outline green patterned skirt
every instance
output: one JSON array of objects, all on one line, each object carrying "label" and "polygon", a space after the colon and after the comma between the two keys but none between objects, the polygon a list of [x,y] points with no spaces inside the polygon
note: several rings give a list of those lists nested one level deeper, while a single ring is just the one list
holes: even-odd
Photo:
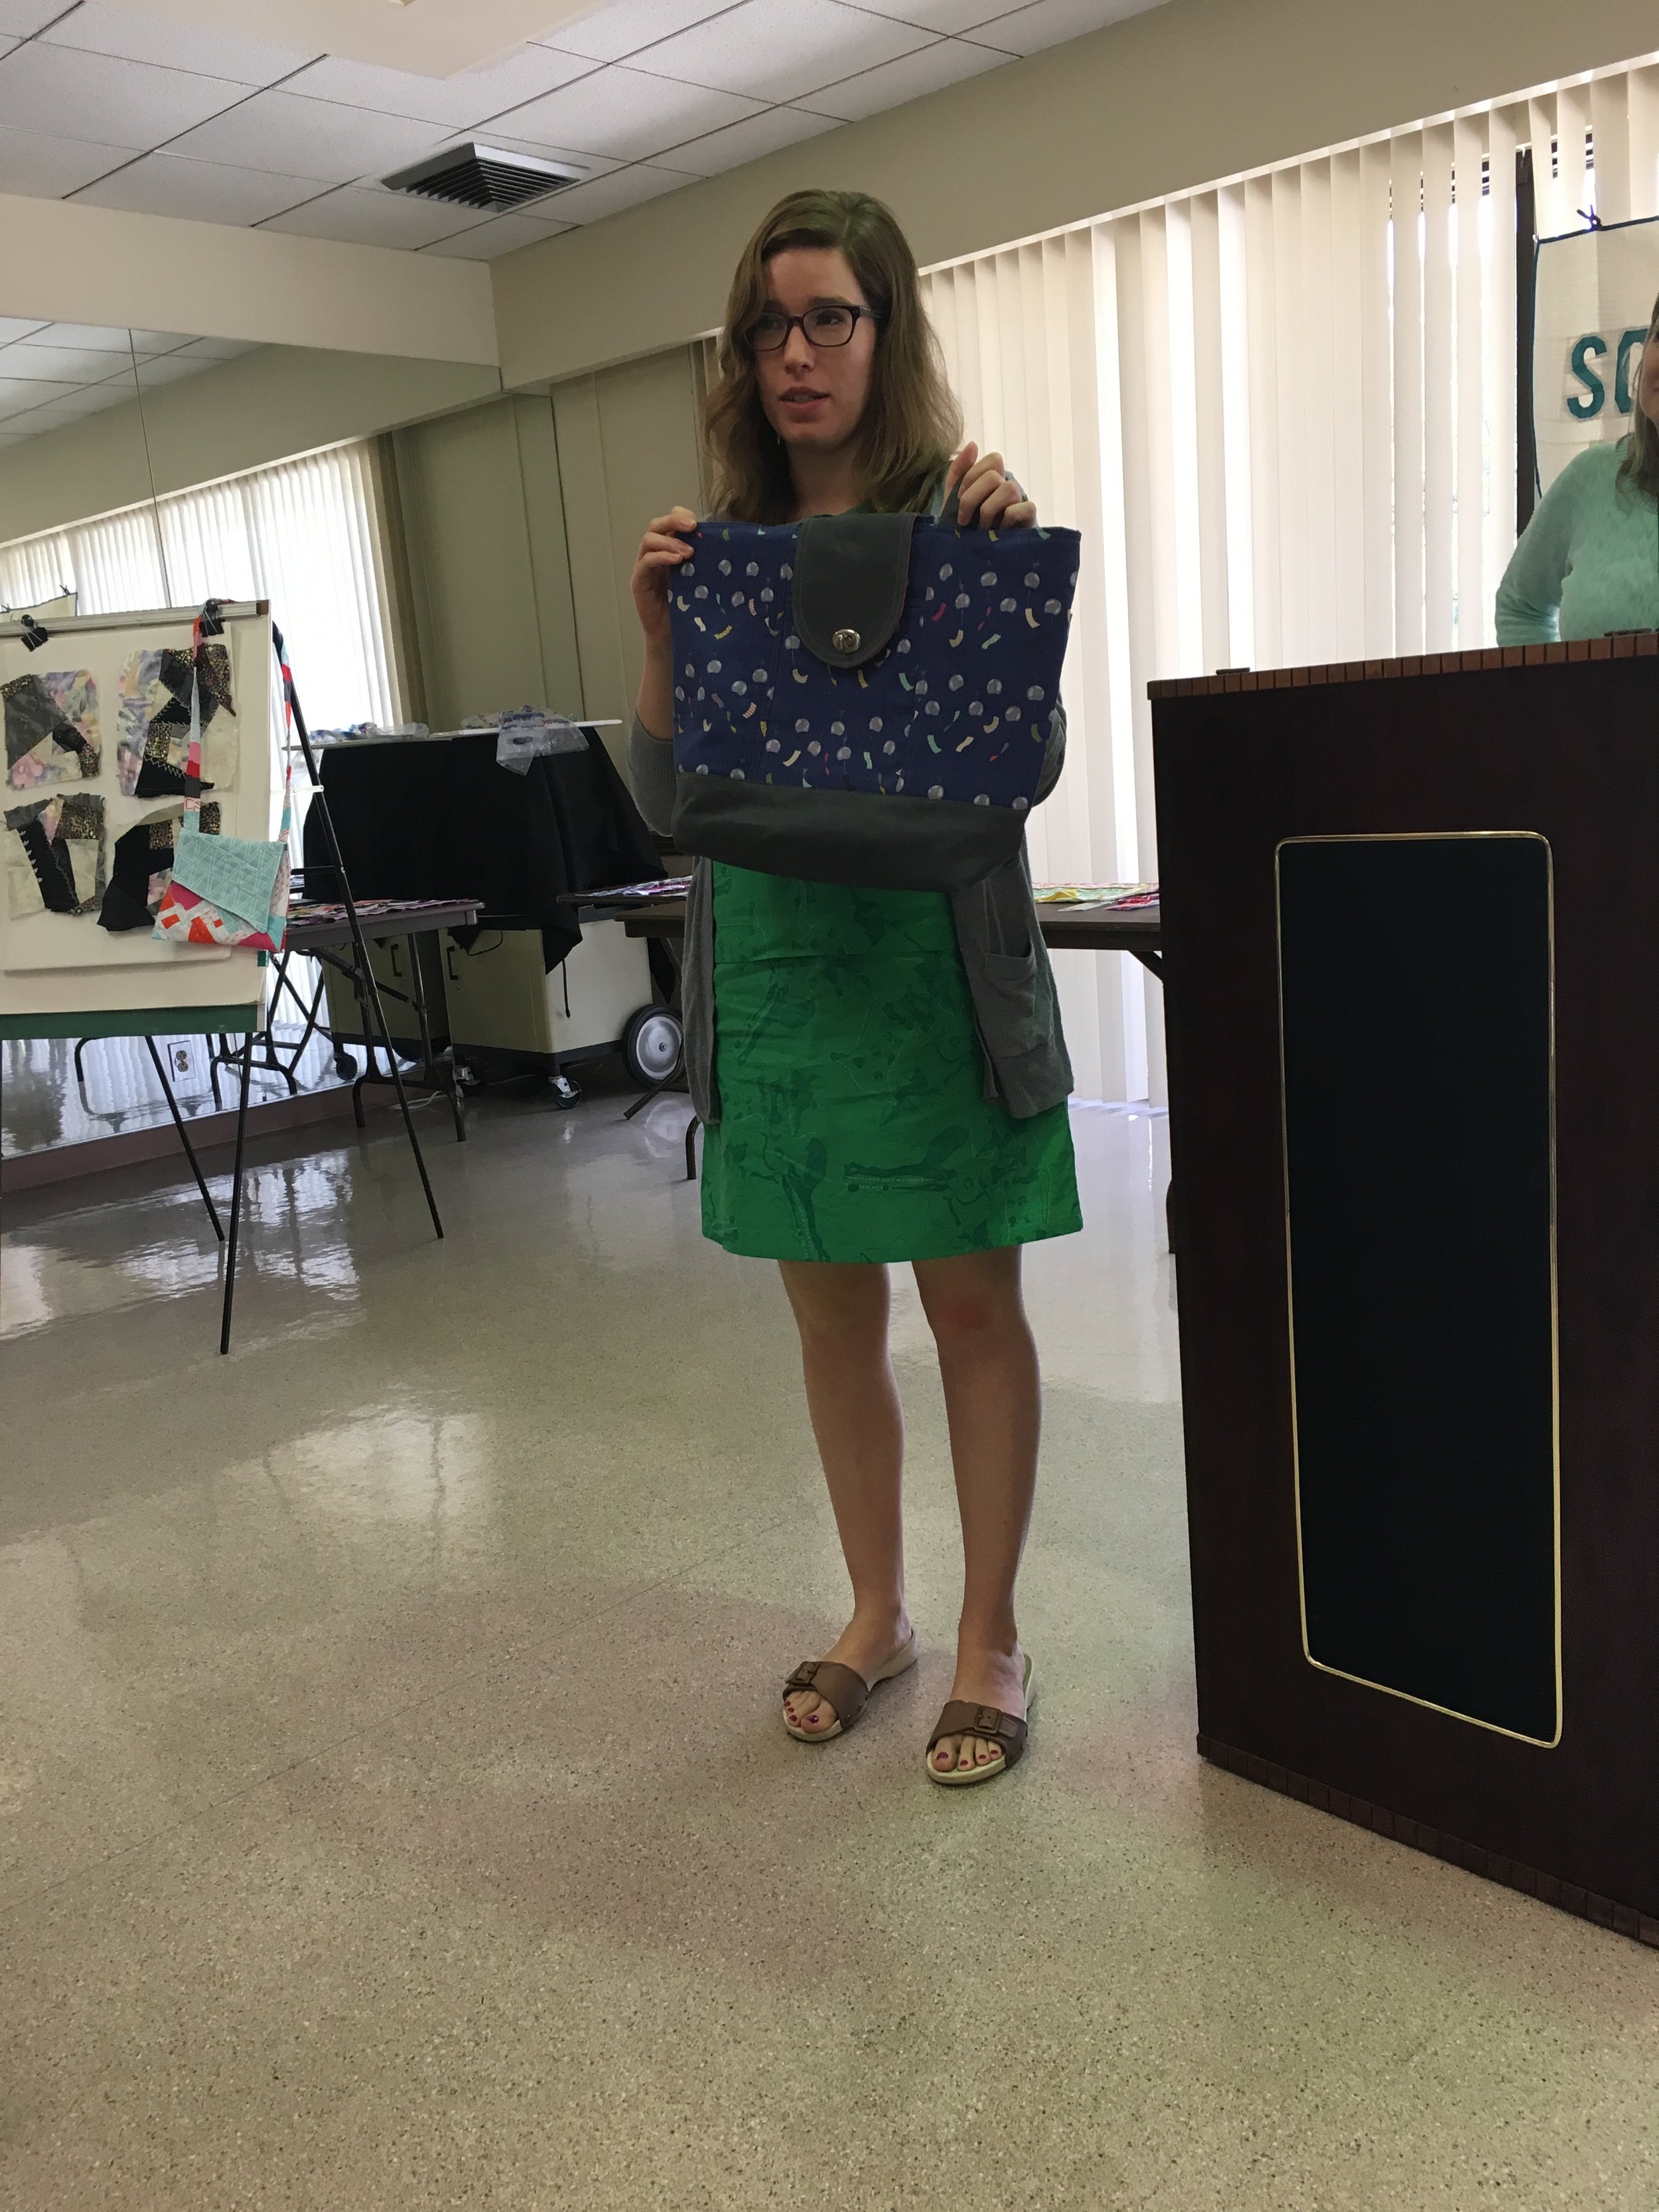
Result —
[{"label": "green patterned skirt", "polygon": [[1020,1121],[982,1092],[984,1063],[947,896],[939,893],[860,890],[786,879],[717,864],[714,868],[717,1079],[723,1117],[706,1134],[702,1193],[704,1233],[734,1254],[772,1259],[892,1262],[959,1255],[1075,1232],[1082,1227],[1066,1105]]}]

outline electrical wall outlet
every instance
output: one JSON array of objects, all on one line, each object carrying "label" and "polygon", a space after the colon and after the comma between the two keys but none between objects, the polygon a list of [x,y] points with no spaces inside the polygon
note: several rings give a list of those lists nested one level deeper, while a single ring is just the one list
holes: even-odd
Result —
[{"label": "electrical wall outlet", "polygon": [[170,1048],[170,1059],[173,1073],[177,1077],[186,1077],[191,1074],[192,1064],[191,1047],[186,1043],[174,1042]]}]

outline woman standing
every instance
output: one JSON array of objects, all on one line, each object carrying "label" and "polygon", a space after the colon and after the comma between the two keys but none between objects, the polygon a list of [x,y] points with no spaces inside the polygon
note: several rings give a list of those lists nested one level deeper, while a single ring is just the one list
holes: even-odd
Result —
[{"label": "woman standing", "polygon": [[[910,1263],[939,1356],[961,1517],[965,1572],[953,1692],[925,1753],[931,1779],[959,1785],[994,1778],[1023,1755],[1032,1674],[1015,1622],[1014,1585],[1035,1485],[1040,1414],[1038,1362],[1020,1297],[1020,1247],[1081,1228],[1066,1107],[1072,1078],[1023,852],[984,883],[960,894],[844,889],[698,862],[688,905],[684,993],[688,1066],[695,1107],[707,1125],[703,1184],[704,1232],[733,1253],[777,1259],[799,1332],[807,1399],[854,1593],[853,1619],[825,1656],[801,1666],[785,1686],[784,1724],[801,1741],[824,1743],[856,1721],[873,1686],[911,1665],[917,1648],[905,1601],[901,1501],[903,1420],[889,1352],[889,1262]],[[720,517],[770,524],[850,512],[956,511],[962,524],[1008,530],[1033,525],[1036,509],[994,456],[955,447],[959,428],[908,245],[890,210],[863,194],[805,191],[775,207],[744,252],[734,276],[706,428]],[[636,793],[648,822],[665,835],[673,805],[673,684],[667,589],[696,519],[682,507],[653,522],[631,580],[647,649],[630,753]],[[1064,717],[1055,714],[1040,798],[1054,787],[1064,752]]]}]

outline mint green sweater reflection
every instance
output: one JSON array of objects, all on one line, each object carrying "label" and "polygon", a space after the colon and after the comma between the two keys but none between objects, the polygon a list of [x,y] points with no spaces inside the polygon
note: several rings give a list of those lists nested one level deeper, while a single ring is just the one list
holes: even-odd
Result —
[{"label": "mint green sweater reflection", "polygon": [[1590,447],[1574,458],[1553,481],[1521,538],[1496,596],[1496,630],[1500,645],[1602,637],[1608,631],[1659,629],[1659,508],[1652,498],[1617,478],[1627,443],[1621,441]]}]

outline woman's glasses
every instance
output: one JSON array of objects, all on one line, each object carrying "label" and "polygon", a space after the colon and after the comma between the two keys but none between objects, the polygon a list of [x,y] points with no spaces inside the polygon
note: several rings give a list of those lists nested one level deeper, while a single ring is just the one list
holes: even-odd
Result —
[{"label": "woman's glasses", "polygon": [[817,348],[842,347],[851,341],[859,319],[878,319],[868,307],[837,304],[816,307],[799,316],[787,316],[775,311],[764,313],[750,326],[746,335],[751,351],[766,352],[780,349],[787,343],[792,330],[799,325],[809,343]]}]

